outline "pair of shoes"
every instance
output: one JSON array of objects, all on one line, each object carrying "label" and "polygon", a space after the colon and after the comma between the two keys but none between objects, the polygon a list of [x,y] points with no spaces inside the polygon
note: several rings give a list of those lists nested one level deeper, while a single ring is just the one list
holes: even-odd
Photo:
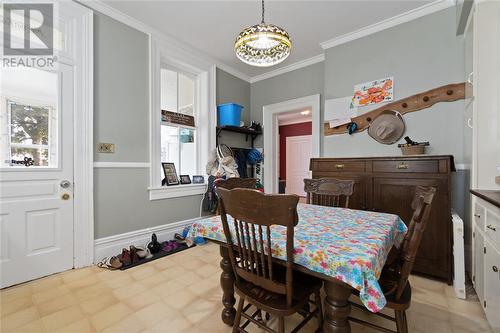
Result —
[{"label": "pair of shoes", "polygon": [[128,266],[132,263],[132,259],[131,254],[129,250],[125,248],[123,248],[121,254],[117,256],[123,265],[124,266]]},{"label": "pair of shoes", "polygon": [[140,259],[137,253],[137,248],[135,246],[131,245],[129,248],[129,251],[131,259],[131,263],[135,263],[139,261]]},{"label": "pair of shoes", "polygon": [[164,242],[162,245],[162,247],[163,251],[168,252],[170,252],[178,248],[179,246],[178,242],[175,240],[169,240],[171,241]]},{"label": "pair of shoes", "polygon": [[111,257],[107,257],[101,260],[97,265],[98,267],[112,270],[119,269],[123,264],[117,256],[113,256]]},{"label": "pair of shoes", "polygon": [[141,246],[136,247],[133,245],[131,245],[130,248],[130,252],[134,251],[137,255],[139,258],[144,259],[142,258],[149,259],[153,257],[153,256],[148,248],[140,247]]}]

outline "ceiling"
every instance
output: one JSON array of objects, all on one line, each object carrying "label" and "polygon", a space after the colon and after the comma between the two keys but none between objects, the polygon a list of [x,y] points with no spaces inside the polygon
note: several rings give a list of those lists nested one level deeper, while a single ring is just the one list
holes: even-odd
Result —
[{"label": "ceiling", "polygon": [[278,118],[278,124],[281,125],[291,124],[296,123],[307,122],[312,121],[312,117],[311,113],[304,115],[299,112],[307,110],[309,109],[303,109],[305,110],[295,111],[295,112],[279,114],[277,118]]},{"label": "ceiling", "polygon": [[107,0],[106,4],[158,30],[206,53],[217,61],[246,75],[252,77],[322,54],[321,43],[406,12],[430,3],[434,1],[395,0],[383,1],[376,0],[354,1],[277,1],[266,1],[266,21],[285,28],[289,32],[293,44],[292,53],[286,61],[276,66],[265,68],[252,67],[239,61],[233,53],[233,44],[236,36],[243,28],[260,22],[261,4],[258,0],[206,1],[159,1]]}]

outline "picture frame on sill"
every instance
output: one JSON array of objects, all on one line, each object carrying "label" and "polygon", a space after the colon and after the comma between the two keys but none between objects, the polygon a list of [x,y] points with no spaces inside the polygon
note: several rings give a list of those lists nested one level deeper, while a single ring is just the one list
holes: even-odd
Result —
[{"label": "picture frame on sill", "polygon": [[195,184],[204,184],[204,176],[200,175],[193,175],[192,183]]},{"label": "picture frame on sill", "polygon": [[180,184],[191,184],[191,180],[189,175],[181,175],[179,176],[180,180]]},{"label": "picture frame on sill", "polygon": [[174,163],[166,162],[167,163],[162,163],[162,167],[164,172],[166,184],[168,186],[175,185],[179,185],[179,181]]}]

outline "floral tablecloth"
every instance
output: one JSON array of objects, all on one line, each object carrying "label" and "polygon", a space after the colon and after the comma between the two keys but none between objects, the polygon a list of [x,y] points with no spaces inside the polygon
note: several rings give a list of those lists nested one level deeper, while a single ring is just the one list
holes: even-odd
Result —
[{"label": "floral tablecloth", "polygon": [[[379,284],[378,279],[392,245],[399,246],[407,230],[406,226],[398,216],[390,214],[304,204],[298,204],[299,224],[295,227],[294,248],[294,262],[309,269],[345,282],[360,292],[360,297],[364,305],[372,312],[377,312],[385,306],[386,301]],[[199,236],[219,241],[226,242],[220,216],[215,216],[197,221],[193,224],[188,236],[189,238]],[[283,226],[271,226],[272,240],[272,256],[286,261],[286,230]],[[229,226],[233,225],[231,220]]]}]

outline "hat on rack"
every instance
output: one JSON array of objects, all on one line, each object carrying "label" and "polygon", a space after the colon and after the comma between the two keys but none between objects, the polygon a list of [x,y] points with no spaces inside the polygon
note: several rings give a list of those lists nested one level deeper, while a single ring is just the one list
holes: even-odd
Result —
[{"label": "hat on rack", "polygon": [[372,121],[368,130],[368,134],[374,139],[379,142],[383,144],[392,144],[398,141],[403,135],[405,131],[405,125],[402,117],[400,113],[396,111],[390,110],[383,110],[381,114]]}]

